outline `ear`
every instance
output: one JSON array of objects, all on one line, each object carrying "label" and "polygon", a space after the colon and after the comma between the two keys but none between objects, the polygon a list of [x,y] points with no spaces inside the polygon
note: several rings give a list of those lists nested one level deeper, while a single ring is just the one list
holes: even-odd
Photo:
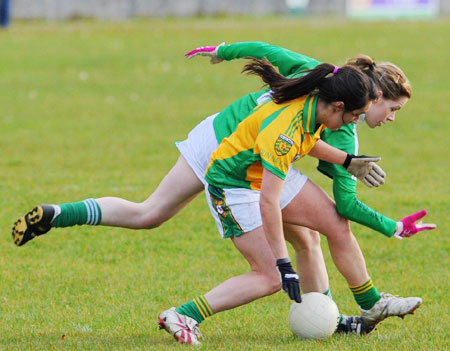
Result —
[{"label": "ear", "polygon": [[381,98],[383,97],[383,92],[380,90],[378,90],[377,93],[377,98],[373,101],[376,102]]},{"label": "ear", "polygon": [[337,101],[332,103],[334,107],[336,112],[339,111],[345,110],[344,109],[345,105],[344,102],[340,101]]}]

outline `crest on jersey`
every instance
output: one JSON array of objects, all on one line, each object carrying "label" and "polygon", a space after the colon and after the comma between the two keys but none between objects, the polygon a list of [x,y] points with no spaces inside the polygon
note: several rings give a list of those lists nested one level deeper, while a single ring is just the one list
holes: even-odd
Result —
[{"label": "crest on jersey", "polygon": [[290,150],[293,144],[294,144],[293,140],[286,136],[282,134],[280,134],[280,135],[275,143],[274,147],[275,151],[278,156],[283,156],[287,154]]}]

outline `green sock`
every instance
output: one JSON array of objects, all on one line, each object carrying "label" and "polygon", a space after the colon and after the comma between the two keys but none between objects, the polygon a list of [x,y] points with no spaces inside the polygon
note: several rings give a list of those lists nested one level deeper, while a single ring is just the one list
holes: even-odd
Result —
[{"label": "green sock", "polygon": [[100,207],[97,202],[93,199],[88,199],[83,201],[58,205],[60,212],[52,222],[52,227],[70,227],[70,226],[87,224],[94,225],[98,225],[101,221],[101,211]]},{"label": "green sock", "polygon": [[332,300],[333,298],[331,292],[331,288],[329,288],[324,292],[323,293],[323,294],[331,298]]},{"label": "green sock", "polygon": [[371,279],[360,286],[350,287],[356,301],[361,308],[365,310],[370,310],[376,303],[380,299],[380,295],[378,291],[374,285]]},{"label": "green sock", "polygon": [[204,296],[199,296],[177,308],[176,311],[181,314],[186,315],[194,319],[200,324],[204,320],[214,314],[214,311],[206,300]]}]

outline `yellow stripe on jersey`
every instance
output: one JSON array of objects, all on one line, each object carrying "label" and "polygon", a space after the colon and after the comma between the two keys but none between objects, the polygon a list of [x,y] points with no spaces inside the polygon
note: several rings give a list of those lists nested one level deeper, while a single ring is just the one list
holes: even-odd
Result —
[{"label": "yellow stripe on jersey", "polygon": [[278,105],[271,101],[269,101],[259,106],[261,107],[252,113],[238,125],[236,130],[228,137],[224,138],[218,148],[213,153],[209,164],[206,170],[205,174],[208,174],[209,169],[213,164],[215,160],[222,160],[231,159],[241,152],[253,149],[256,138],[258,135],[260,127],[265,119],[271,116],[290,104],[286,103],[281,105]]},{"label": "yellow stripe on jersey", "polygon": [[262,181],[261,183],[262,179],[261,175],[263,172],[263,167],[261,163],[262,162],[255,162],[247,168],[247,174],[245,180],[249,182],[252,190],[257,190],[261,189]]},{"label": "yellow stripe on jersey", "polygon": [[320,135],[326,127],[325,125],[320,125],[320,127],[316,130],[314,134],[306,133],[305,133],[303,137],[304,139],[301,145],[300,150],[300,158],[309,153],[314,146],[316,142],[316,141],[320,139]]},{"label": "yellow stripe on jersey", "polygon": [[[320,137],[320,132],[326,127],[320,126],[314,133],[315,125],[315,107],[317,100],[316,96],[311,95],[301,97],[282,104],[277,104],[271,101],[265,103],[243,120],[239,124],[234,132],[223,140],[217,149],[213,152],[210,163],[207,168],[205,177],[208,183],[219,188],[243,187],[257,190],[261,189],[263,167],[268,169],[273,173],[283,179],[286,175],[293,161],[308,153]],[[308,110],[304,110],[306,104],[308,105]]]},{"label": "yellow stripe on jersey", "polygon": [[[252,132],[246,128],[246,124],[240,123],[235,132],[228,137],[224,138],[218,148],[213,152],[211,160],[205,172],[208,173],[209,168],[210,168],[215,160],[223,160],[231,158],[240,152],[252,149],[258,130]],[[247,119],[257,119],[259,111],[250,115]]]},{"label": "yellow stripe on jersey", "polygon": [[[313,105],[312,101],[308,101],[307,117],[306,119],[305,132],[311,132],[311,121],[312,113],[311,115]],[[314,100],[314,97],[313,98]]]},{"label": "yellow stripe on jersey", "polygon": [[298,129],[300,125],[300,123],[303,117],[303,110],[302,110],[297,113],[297,114],[292,120],[292,121],[289,127],[286,131],[286,135],[292,138],[293,136],[294,138],[295,133]]}]

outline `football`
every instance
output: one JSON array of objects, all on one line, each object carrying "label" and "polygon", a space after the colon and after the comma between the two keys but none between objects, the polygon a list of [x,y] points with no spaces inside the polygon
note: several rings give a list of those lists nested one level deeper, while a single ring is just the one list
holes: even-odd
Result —
[{"label": "football", "polygon": [[302,302],[298,303],[294,302],[290,308],[289,317],[289,324],[292,331],[298,338],[313,339],[324,339],[332,335],[336,329],[339,321],[339,312],[336,303],[329,297],[323,294],[315,292],[303,294],[302,297]]}]

